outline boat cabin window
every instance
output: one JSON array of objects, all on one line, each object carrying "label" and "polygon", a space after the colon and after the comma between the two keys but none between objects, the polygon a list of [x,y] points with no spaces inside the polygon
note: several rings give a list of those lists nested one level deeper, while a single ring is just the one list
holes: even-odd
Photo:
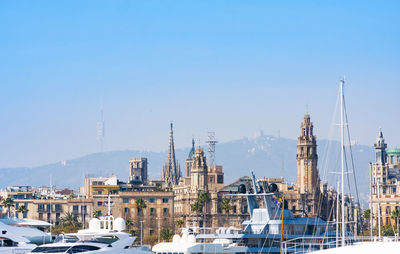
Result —
[{"label": "boat cabin window", "polygon": [[113,236],[103,236],[95,238],[94,241],[96,242],[108,244],[111,244],[120,239],[116,236],[112,235]]},{"label": "boat cabin window", "polygon": [[13,240],[7,239],[0,239],[0,247],[10,247],[17,246],[17,243],[12,241]]},{"label": "boat cabin window", "polygon": [[86,252],[98,250],[100,249],[99,247],[87,245],[80,245],[78,246],[74,246],[70,249],[68,251],[69,254],[84,252]]},{"label": "boat cabin window", "polygon": [[33,252],[31,253],[37,253],[35,252],[44,253],[64,253],[71,247],[69,246],[60,246],[58,247],[37,247],[31,251]]}]

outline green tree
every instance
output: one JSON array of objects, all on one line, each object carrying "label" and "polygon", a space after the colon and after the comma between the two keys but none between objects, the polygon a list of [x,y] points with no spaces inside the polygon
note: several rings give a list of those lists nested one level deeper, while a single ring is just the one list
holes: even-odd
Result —
[{"label": "green tree", "polygon": [[231,199],[227,198],[224,198],[222,201],[220,206],[221,210],[223,210],[226,214],[227,223],[228,223],[229,215],[229,213],[233,208],[230,202],[231,202]]},{"label": "green tree", "polygon": [[102,215],[102,212],[99,210],[95,210],[97,211],[93,211],[93,217],[97,217]]},{"label": "green tree", "polygon": [[23,206],[19,206],[17,210],[18,213],[22,213],[21,214],[23,217],[24,213],[29,211],[26,206],[22,205]]},{"label": "green tree", "polygon": [[399,222],[400,214],[400,210],[397,210],[397,209],[393,211],[391,217],[391,218],[395,219],[396,223],[396,228],[398,234],[399,231]]},{"label": "green tree", "polygon": [[126,224],[126,225],[128,232],[133,224],[133,221],[132,220],[128,218],[128,220],[127,218],[125,222]]},{"label": "green tree", "polygon": [[206,227],[206,223],[207,209],[207,205],[211,200],[208,192],[203,192],[199,194],[198,202],[202,205],[203,211],[203,227]]},{"label": "green tree", "polygon": [[136,200],[136,209],[137,207],[138,214],[142,215],[143,213],[143,209],[147,208],[147,206],[146,201],[141,198],[140,198]]},{"label": "green tree", "polygon": [[8,212],[8,217],[12,216],[11,215],[11,207],[14,207],[15,206],[14,201],[12,198],[8,197],[9,198],[3,199],[2,203],[3,207],[6,207]]},{"label": "green tree", "polygon": [[363,231],[367,232],[366,227],[367,229],[373,226],[371,224],[370,226],[371,211],[370,209],[366,209],[365,211],[364,209],[363,217],[367,223],[365,224],[369,226],[367,227],[363,226]]},{"label": "green tree", "polygon": [[77,215],[74,214],[70,212],[66,212],[62,218],[61,217],[61,222],[63,226],[69,226],[78,227],[79,225],[78,218],[77,220]]},{"label": "green tree", "polygon": [[191,205],[191,211],[197,214],[198,213],[202,210],[202,206],[198,201],[194,203]]},{"label": "green tree", "polygon": [[[140,198],[135,201],[137,202],[135,202],[138,214],[141,218],[138,222],[141,223],[143,223],[143,214],[144,214],[143,210],[148,207],[147,206],[145,199]],[[143,237],[143,235],[144,235],[142,231],[143,229],[143,225],[137,227],[140,228],[141,232],[140,231],[140,236]],[[141,241],[143,240],[141,237]]]},{"label": "green tree", "polygon": [[161,239],[166,241],[170,241],[174,234],[174,232],[169,228],[164,228],[161,232],[160,237],[161,235]]},{"label": "green tree", "polygon": [[384,237],[385,236],[394,236],[394,231],[392,225],[388,225],[390,224],[384,226],[382,232]]},{"label": "green tree", "polygon": [[204,213],[207,213],[207,205],[210,201],[211,200],[208,192],[201,192],[199,196],[198,201],[205,209]]},{"label": "green tree", "polygon": [[184,224],[184,220],[182,219],[178,219],[176,222],[177,225],[180,229]]}]

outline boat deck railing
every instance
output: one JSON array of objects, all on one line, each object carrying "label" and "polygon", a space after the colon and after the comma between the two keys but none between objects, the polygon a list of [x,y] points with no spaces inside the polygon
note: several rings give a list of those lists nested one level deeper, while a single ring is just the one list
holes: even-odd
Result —
[{"label": "boat deck railing", "polygon": [[[342,246],[342,239],[336,240],[336,237],[298,237],[300,238],[289,239],[291,240],[284,241],[282,246],[284,254],[291,253],[308,253],[314,251]],[[396,242],[400,240],[399,236],[386,236],[380,238],[376,236],[370,237],[372,236],[353,236],[355,237],[346,238],[346,245],[352,245],[358,242]]]}]

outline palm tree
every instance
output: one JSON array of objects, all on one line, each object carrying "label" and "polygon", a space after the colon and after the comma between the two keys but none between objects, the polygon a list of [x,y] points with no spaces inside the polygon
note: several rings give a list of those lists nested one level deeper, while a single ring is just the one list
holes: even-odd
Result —
[{"label": "palm tree", "polygon": [[364,209],[363,218],[368,221],[369,228],[373,226],[369,224],[371,224],[370,221],[371,215],[371,211],[370,209],[366,209],[365,211]]},{"label": "palm tree", "polygon": [[101,215],[103,213],[99,210],[97,210],[93,212],[93,217],[97,217]]},{"label": "palm tree", "polygon": [[203,213],[203,221],[204,221],[203,225],[205,228],[206,224],[207,207],[207,203],[211,202],[210,201],[209,193],[207,192],[201,192],[199,196],[198,201],[202,206],[204,208]]},{"label": "palm tree", "polygon": [[133,221],[130,219],[126,219],[125,223],[126,223],[127,230],[129,231],[131,226],[133,225]]},{"label": "palm tree", "polygon": [[6,206],[8,210],[8,217],[10,217],[11,211],[11,209],[10,208],[15,206],[13,199],[12,199],[9,197],[5,199],[3,199],[2,204],[5,208]]},{"label": "palm tree", "polygon": [[202,206],[198,201],[194,203],[191,205],[191,209],[193,213],[194,211],[196,214],[202,210]]},{"label": "palm tree", "polygon": [[198,221],[198,213],[202,210],[202,206],[199,201],[194,202],[196,203],[191,204],[191,211],[195,213],[197,218]]},{"label": "palm tree", "polygon": [[226,198],[224,199],[223,199],[220,206],[221,210],[225,211],[227,219],[227,223],[228,222],[229,216],[230,209],[231,211],[233,207],[232,206],[230,203],[231,199],[227,198]]},{"label": "palm tree", "polygon": [[184,222],[184,220],[182,219],[178,219],[176,222],[176,223],[179,228],[183,226]]},{"label": "palm tree", "polygon": [[174,233],[170,228],[166,228],[162,230],[161,233],[161,239],[166,240],[164,241],[169,241],[172,237]]},{"label": "palm tree", "polygon": [[143,225],[143,208],[144,210],[147,206],[146,201],[141,198],[140,198],[135,201],[138,214],[141,218],[139,221],[141,224],[141,228],[140,226],[141,231],[140,236],[141,234],[141,243],[143,239],[143,231],[142,233]]},{"label": "palm tree", "polygon": [[400,210],[397,209],[393,211],[391,217],[392,218],[396,220],[396,222],[397,234],[399,231],[399,224]]},{"label": "palm tree", "polygon": [[139,214],[143,214],[143,212],[140,212],[147,207],[146,201],[141,198],[140,198],[136,200],[136,206],[138,213]]},{"label": "palm tree", "polygon": [[17,213],[21,213],[23,217],[23,215],[24,213],[29,211],[26,206],[22,205],[23,206],[19,206],[17,210]]},{"label": "palm tree", "polygon": [[205,208],[205,209],[204,213],[208,213],[207,212],[206,206],[208,202],[209,204],[210,200],[209,193],[207,192],[204,192],[200,193],[198,200],[198,202],[204,206]]},{"label": "palm tree", "polygon": [[79,223],[78,222],[77,215],[74,214],[70,212],[66,212],[65,214],[64,212],[64,216],[65,217],[61,218],[61,222],[63,225],[67,225],[74,226],[74,227],[78,226]]}]

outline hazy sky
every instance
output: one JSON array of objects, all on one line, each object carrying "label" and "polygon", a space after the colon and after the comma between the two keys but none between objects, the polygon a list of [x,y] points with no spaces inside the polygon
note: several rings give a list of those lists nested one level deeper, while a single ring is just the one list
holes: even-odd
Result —
[{"label": "hazy sky", "polygon": [[269,134],[295,138],[299,133],[299,125],[308,107],[318,138],[327,138],[337,95],[340,76],[347,75],[346,96],[352,134],[358,143],[372,145],[380,125],[390,146],[400,146],[399,126],[400,64],[400,1],[394,1],[165,1],[97,1],[2,1],[0,8],[0,167],[30,166],[73,158],[99,150],[96,138],[96,123],[100,117],[100,107],[104,109],[106,150],[128,149],[167,150],[169,122],[174,121],[177,148],[189,146],[192,137],[205,141],[207,131],[215,131],[220,142],[251,136],[260,129]]}]

